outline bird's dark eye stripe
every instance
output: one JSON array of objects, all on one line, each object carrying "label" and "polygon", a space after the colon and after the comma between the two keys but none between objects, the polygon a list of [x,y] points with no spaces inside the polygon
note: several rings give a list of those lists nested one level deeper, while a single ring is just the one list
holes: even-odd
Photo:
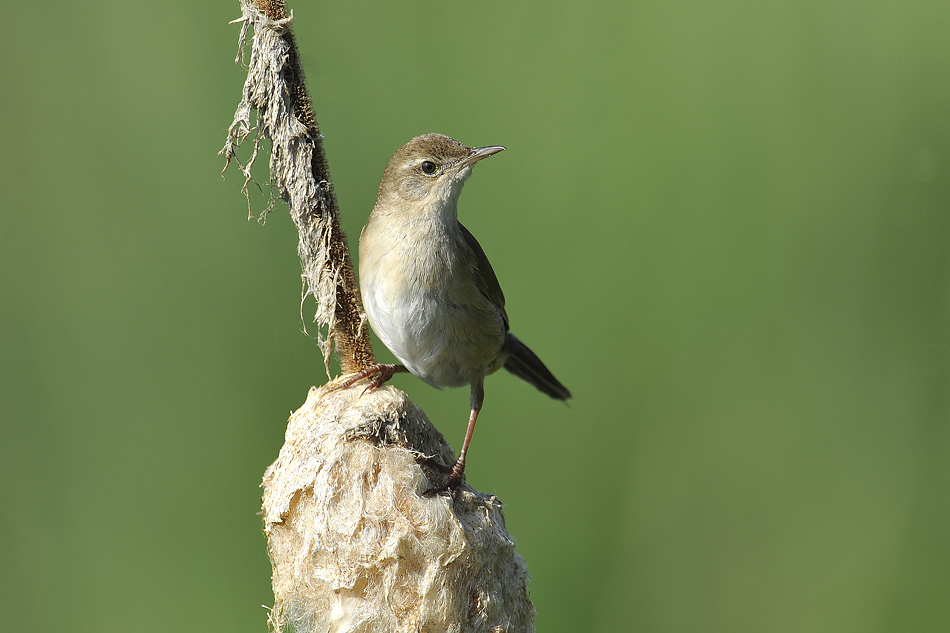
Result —
[{"label": "bird's dark eye stripe", "polygon": [[434,174],[437,168],[435,163],[431,161],[427,160],[421,163],[421,167],[423,172],[427,174]]}]

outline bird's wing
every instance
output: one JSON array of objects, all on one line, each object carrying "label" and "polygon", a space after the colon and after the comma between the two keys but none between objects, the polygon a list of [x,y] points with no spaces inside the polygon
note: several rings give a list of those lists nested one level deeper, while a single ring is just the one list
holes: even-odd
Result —
[{"label": "bird's wing", "polygon": [[505,309],[505,300],[503,292],[491,265],[481,246],[471,232],[459,222],[459,226],[467,244],[471,249],[476,261],[475,282],[480,292],[492,303],[498,308],[504,321],[505,331],[509,330],[508,318]]}]

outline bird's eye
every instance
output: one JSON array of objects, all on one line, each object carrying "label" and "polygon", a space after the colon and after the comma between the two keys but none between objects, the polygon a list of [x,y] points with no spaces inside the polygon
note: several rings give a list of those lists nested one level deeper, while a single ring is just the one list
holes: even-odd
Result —
[{"label": "bird's eye", "polygon": [[421,168],[424,173],[430,175],[434,174],[436,172],[437,168],[436,164],[432,161],[426,160],[421,163]]}]

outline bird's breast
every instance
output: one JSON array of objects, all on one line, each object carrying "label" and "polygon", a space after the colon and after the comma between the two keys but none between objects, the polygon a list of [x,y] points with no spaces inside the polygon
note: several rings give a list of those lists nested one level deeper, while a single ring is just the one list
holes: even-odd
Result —
[{"label": "bird's breast", "polygon": [[370,324],[383,342],[411,372],[432,385],[440,387],[454,387],[467,385],[497,369],[505,332],[500,310],[477,289],[474,282],[475,262],[462,237],[436,227],[414,227],[408,231],[370,221],[361,235],[359,271],[362,296]]}]

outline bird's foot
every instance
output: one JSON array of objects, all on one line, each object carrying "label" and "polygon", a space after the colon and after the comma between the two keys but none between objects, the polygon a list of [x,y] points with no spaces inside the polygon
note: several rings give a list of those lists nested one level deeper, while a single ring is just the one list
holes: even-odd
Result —
[{"label": "bird's foot", "polygon": [[465,464],[464,459],[460,459],[450,467],[438,462],[433,458],[425,458],[424,463],[436,470],[448,476],[447,480],[438,486],[434,486],[425,492],[424,496],[430,497],[440,493],[448,491],[454,495],[463,481]]},{"label": "bird's foot", "polygon": [[459,459],[453,466],[450,471],[447,483],[448,488],[455,489],[460,485],[464,475],[465,464],[464,459]]},{"label": "bird's foot", "polygon": [[334,390],[345,389],[362,380],[373,377],[370,383],[363,391],[361,395],[365,394],[365,392],[379,387],[388,381],[395,373],[408,372],[408,369],[404,365],[388,364],[374,364],[355,374],[335,387]]}]

